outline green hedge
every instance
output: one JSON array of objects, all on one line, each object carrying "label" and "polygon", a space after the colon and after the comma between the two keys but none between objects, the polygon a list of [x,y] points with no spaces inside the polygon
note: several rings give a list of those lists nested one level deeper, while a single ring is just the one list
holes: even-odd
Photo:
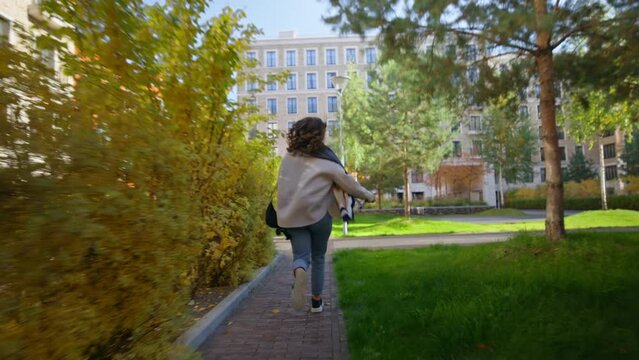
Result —
[{"label": "green hedge", "polygon": [[[591,197],[587,198],[564,198],[564,207],[568,210],[594,210],[601,209],[601,199],[598,197]],[[607,200],[608,208],[611,209],[618,209],[639,210],[639,195],[627,195],[623,196],[608,196]],[[523,209],[546,209],[546,198],[537,198],[532,199],[506,200],[506,206],[510,208]]]}]

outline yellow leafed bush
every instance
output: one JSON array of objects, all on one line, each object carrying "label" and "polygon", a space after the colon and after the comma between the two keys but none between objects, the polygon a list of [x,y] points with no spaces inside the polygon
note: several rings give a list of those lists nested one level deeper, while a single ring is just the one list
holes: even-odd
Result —
[{"label": "yellow leafed bush", "polygon": [[[228,100],[232,87],[245,76],[242,69],[248,64],[242,55],[256,31],[252,26],[239,25],[243,14],[227,9],[207,23],[200,18],[207,2],[196,0],[146,6],[140,1],[91,1],[61,0],[42,3],[43,9],[74,26],[56,31],[55,36],[37,38],[16,26],[16,32],[24,35],[25,51],[3,43],[0,47],[0,279],[0,359],[148,359],[169,357],[188,311],[187,304],[196,287],[238,283],[248,278],[255,268],[268,262],[273,253],[271,234],[261,217],[274,180],[275,166],[271,142],[263,135],[247,141],[248,130],[261,119],[245,105]],[[40,62],[40,48],[56,48],[74,84],[58,83],[58,76]],[[76,49],[71,51],[60,39],[71,39]]]}]

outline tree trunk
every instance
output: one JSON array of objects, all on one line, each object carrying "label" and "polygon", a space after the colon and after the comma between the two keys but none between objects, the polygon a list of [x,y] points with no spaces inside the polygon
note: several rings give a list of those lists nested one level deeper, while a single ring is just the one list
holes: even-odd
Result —
[{"label": "tree trunk", "polygon": [[499,183],[500,201],[499,208],[503,208],[504,206],[504,202],[503,183],[503,176],[502,167],[500,164],[499,169]]},{"label": "tree trunk", "polygon": [[407,219],[410,218],[410,211],[409,196],[408,191],[409,193],[408,180],[408,167],[404,165],[403,169],[404,191],[403,197],[403,201],[404,215]]},{"label": "tree trunk", "polygon": [[561,166],[555,112],[555,100],[553,78],[553,55],[550,46],[550,30],[544,20],[547,12],[547,0],[535,0],[534,4],[535,8],[537,27],[537,32],[536,36],[538,51],[535,55],[535,60],[541,88],[540,103],[546,174],[547,193],[546,210],[546,221],[545,225],[546,235],[549,240],[557,241],[565,238],[564,210],[563,195],[563,183],[561,177]]},{"label": "tree trunk", "polygon": [[598,135],[598,139],[599,145],[598,143],[599,161],[600,170],[599,172],[600,180],[601,202],[602,210],[607,210],[607,199],[606,188],[605,167],[603,147],[603,137]]},{"label": "tree trunk", "polygon": [[378,183],[377,188],[377,195],[378,199],[377,204],[377,209],[381,211],[382,205],[381,206],[382,197],[381,189]]}]

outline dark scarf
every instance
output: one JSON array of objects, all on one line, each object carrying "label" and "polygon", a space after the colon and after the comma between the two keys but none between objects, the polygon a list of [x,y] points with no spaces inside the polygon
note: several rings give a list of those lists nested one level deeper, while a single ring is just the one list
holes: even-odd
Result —
[{"label": "dark scarf", "polygon": [[[329,146],[324,145],[321,149],[309,155],[314,157],[331,161],[340,165],[344,169],[345,173],[348,173],[339,159],[333,150]],[[356,204],[355,199],[352,195],[348,194],[348,205],[349,209],[341,208],[339,209],[343,220],[346,221],[354,221],[355,213],[355,206]]]}]

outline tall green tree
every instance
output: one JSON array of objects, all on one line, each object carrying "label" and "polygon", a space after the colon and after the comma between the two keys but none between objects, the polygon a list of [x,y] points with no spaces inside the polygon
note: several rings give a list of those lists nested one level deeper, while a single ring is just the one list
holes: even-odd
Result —
[{"label": "tall green tree", "polygon": [[607,210],[607,202],[603,139],[605,133],[618,129],[625,132],[631,131],[633,124],[630,108],[631,102],[627,101],[610,104],[606,93],[602,91],[590,91],[586,93],[574,92],[569,96],[569,100],[562,106],[562,120],[567,126],[567,132],[579,142],[587,144],[591,148],[597,144],[599,157],[599,174],[601,190],[601,204],[603,210]]},{"label": "tall green tree", "polygon": [[[371,116],[369,102],[369,92],[363,79],[354,71],[349,71],[351,78],[342,99],[342,108],[343,114],[346,155],[346,163],[349,169],[354,170],[364,185],[375,189],[378,198],[377,203],[378,210],[382,205],[382,199],[384,191],[393,191],[402,184],[402,174],[401,169],[397,162],[391,160],[383,149],[376,146],[373,140],[375,134],[379,129],[374,128],[378,123]],[[334,142],[338,141],[336,137],[332,137]]]},{"label": "tall green tree", "polygon": [[532,176],[532,156],[536,141],[529,116],[520,114],[518,110],[518,104],[516,96],[512,93],[496,100],[485,109],[483,116],[482,129],[480,136],[482,146],[481,155],[485,162],[491,165],[498,175],[500,196],[500,203],[504,205],[504,193],[503,180],[513,183],[519,181],[524,181]]},{"label": "tall green tree", "polygon": [[573,155],[568,164],[567,173],[567,179],[565,180],[579,182],[590,179],[594,178],[597,174],[592,168],[592,163],[588,158],[587,160],[584,154],[582,150],[581,152],[577,152]]},{"label": "tall green tree", "polygon": [[441,97],[435,97],[419,91],[420,82],[424,81],[422,74],[416,69],[406,69],[394,61],[390,61],[380,67],[379,80],[370,84],[368,122],[371,131],[369,144],[377,149],[379,156],[384,156],[386,164],[394,164],[391,168],[399,167],[403,176],[404,194],[404,212],[406,217],[410,217],[409,169],[416,168],[434,170],[450,151],[451,125],[458,115],[458,107]]},{"label": "tall green tree", "polygon": [[636,139],[639,135],[639,131],[635,128],[632,138],[627,140],[625,144],[624,151],[621,157],[624,163],[623,168],[627,175],[635,176],[639,176],[639,141]]},{"label": "tall green tree", "polygon": [[[546,0],[484,2],[445,0],[417,0],[413,2],[364,0],[329,0],[335,12],[325,20],[346,32],[354,32],[362,34],[371,29],[378,29],[386,57],[397,58],[407,57],[423,51],[424,45],[436,45],[455,42],[464,49],[464,55],[474,52],[473,47],[467,45],[475,45],[479,56],[474,60],[474,56],[465,56],[465,62],[478,65],[480,72],[478,84],[482,85],[482,79],[492,77],[481,74],[491,74],[490,60],[501,56],[512,55],[534,60],[534,72],[540,83],[540,100],[542,123],[542,134],[546,163],[547,180],[546,235],[551,241],[565,238],[563,195],[563,185],[561,178],[560,156],[555,115],[555,78],[554,53],[564,50],[567,40],[605,32],[609,27],[604,25],[620,22],[622,11],[610,11],[610,5],[620,9],[625,2],[582,1],[558,1],[550,3]],[[433,76],[447,71],[446,67],[432,66]],[[625,41],[632,35],[619,32]]]}]

